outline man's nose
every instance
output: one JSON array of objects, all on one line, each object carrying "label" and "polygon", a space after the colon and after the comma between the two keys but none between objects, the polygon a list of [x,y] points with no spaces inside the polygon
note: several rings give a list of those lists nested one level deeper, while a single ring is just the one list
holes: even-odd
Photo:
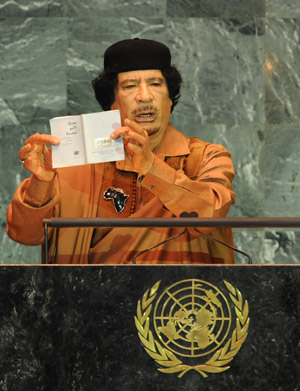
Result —
[{"label": "man's nose", "polygon": [[149,87],[146,83],[140,83],[137,95],[137,100],[141,102],[149,102],[153,100],[153,96]]}]

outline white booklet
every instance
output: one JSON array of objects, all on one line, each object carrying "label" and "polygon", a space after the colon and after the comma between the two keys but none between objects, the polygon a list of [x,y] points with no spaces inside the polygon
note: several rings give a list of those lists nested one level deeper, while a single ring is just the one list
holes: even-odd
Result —
[{"label": "white booklet", "polygon": [[57,146],[52,146],[52,164],[53,168],[67,167],[72,166],[105,162],[123,160],[125,159],[124,152],[123,138],[115,140],[110,139],[110,135],[113,131],[121,126],[120,114],[119,110],[112,110],[96,113],[84,114],[76,116],[71,116],[57,117],[50,120],[51,134],[59,138],[61,143]]}]

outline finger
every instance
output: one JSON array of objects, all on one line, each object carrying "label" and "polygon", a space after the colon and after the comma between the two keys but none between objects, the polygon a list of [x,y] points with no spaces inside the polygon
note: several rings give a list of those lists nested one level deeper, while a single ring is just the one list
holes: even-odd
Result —
[{"label": "finger", "polygon": [[133,121],[129,120],[130,119],[125,119],[124,124],[126,125],[136,132],[141,135],[145,135],[143,134],[147,133],[142,127]]},{"label": "finger", "polygon": [[18,156],[21,161],[25,160],[27,156],[27,154],[32,150],[32,146],[31,144],[27,144],[22,147],[21,148],[18,153]]},{"label": "finger", "polygon": [[117,139],[121,137],[125,138],[123,139],[128,139],[128,133],[132,130],[126,126],[127,127],[122,127],[117,129],[111,133],[110,138],[113,139]]},{"label": "finger", "polygon": [[42,134],[36,133],[35,134],[30,136],[25,142],[25,144],[45,144],[47,143],[53,145],[57,145],[60,143],[60,139],[54,136],[46,134]]},{"label": "finger", "polygon": [[132,131],[128,133],[129,137],[130,137],[130,141],[133,140],[134,140],[136,144],[138,144],[142,146],[145,146],[147,141],[147,138],[146,140],[145,135],[141,135],[135,132]]},{"label": "finger", "polygon": [[130,151],[130,147],[129,150],[127,146],[125,148],[125,154],[131,162],[133,155],[131,149]]},{"label": "finger", "polygon": [[32,159],[29,155],[29,157],[25,159],[22,161],[23,165],[24,168],[30,171],[32,160]]},{"label": "finger", "polygon": [[127,145],[127,147],[130,151],[132,153],[136,153],[141,154],[142,148],[141,146],[131,142],[130,141]]}]

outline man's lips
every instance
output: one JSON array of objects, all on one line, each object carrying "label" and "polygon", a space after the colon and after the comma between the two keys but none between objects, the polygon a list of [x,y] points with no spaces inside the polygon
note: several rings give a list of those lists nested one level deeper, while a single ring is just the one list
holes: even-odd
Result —
[{"label": "man's lips", "polygon": [[143,112],[134,116],[134,120],[139,123],[146,122],[151,122],[155,121],[156,117],[156,113],[152,112]]}]

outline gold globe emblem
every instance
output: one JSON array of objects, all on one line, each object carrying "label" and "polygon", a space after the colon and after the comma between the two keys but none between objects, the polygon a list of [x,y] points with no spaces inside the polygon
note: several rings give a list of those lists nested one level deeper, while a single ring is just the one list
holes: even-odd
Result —
[{"label": "gold globe emblem", "polygon": [[205,281],[193,279],[178,282],[167,288],[158,299],[155,306],[153,318],[154,326],[157,335],[161,343],[168,349],[178,355],[186,357],[197,357],[204,356],[216,350],[224,341],[228,336],[231,325],[231,311],[225,296],[217,287]]},{"label": "gold globe emblem", "polygon": [[[238,352],[246,338],[250,320],[247,300],[243,301],[240,291],[226,281],[223,281],[231,302],[230,306],[223,291],[206,281],[195,279],[190,279],[177,282],[165,289],[154,304],[161,281],[157,282],[154,286],[146,291],[142,299],[138,301],[135,323],[140,340],[146,351],[158,364],[158,370],[165,373],[178,373],[178,377],[181,377],[190,370],[195,370],[204,377],[208,377],[208,373],[217,373],[225,371],[230,368],[229,364]],[[234,312],[236,317],[234,325],[231,307],[235,307]]]}]

